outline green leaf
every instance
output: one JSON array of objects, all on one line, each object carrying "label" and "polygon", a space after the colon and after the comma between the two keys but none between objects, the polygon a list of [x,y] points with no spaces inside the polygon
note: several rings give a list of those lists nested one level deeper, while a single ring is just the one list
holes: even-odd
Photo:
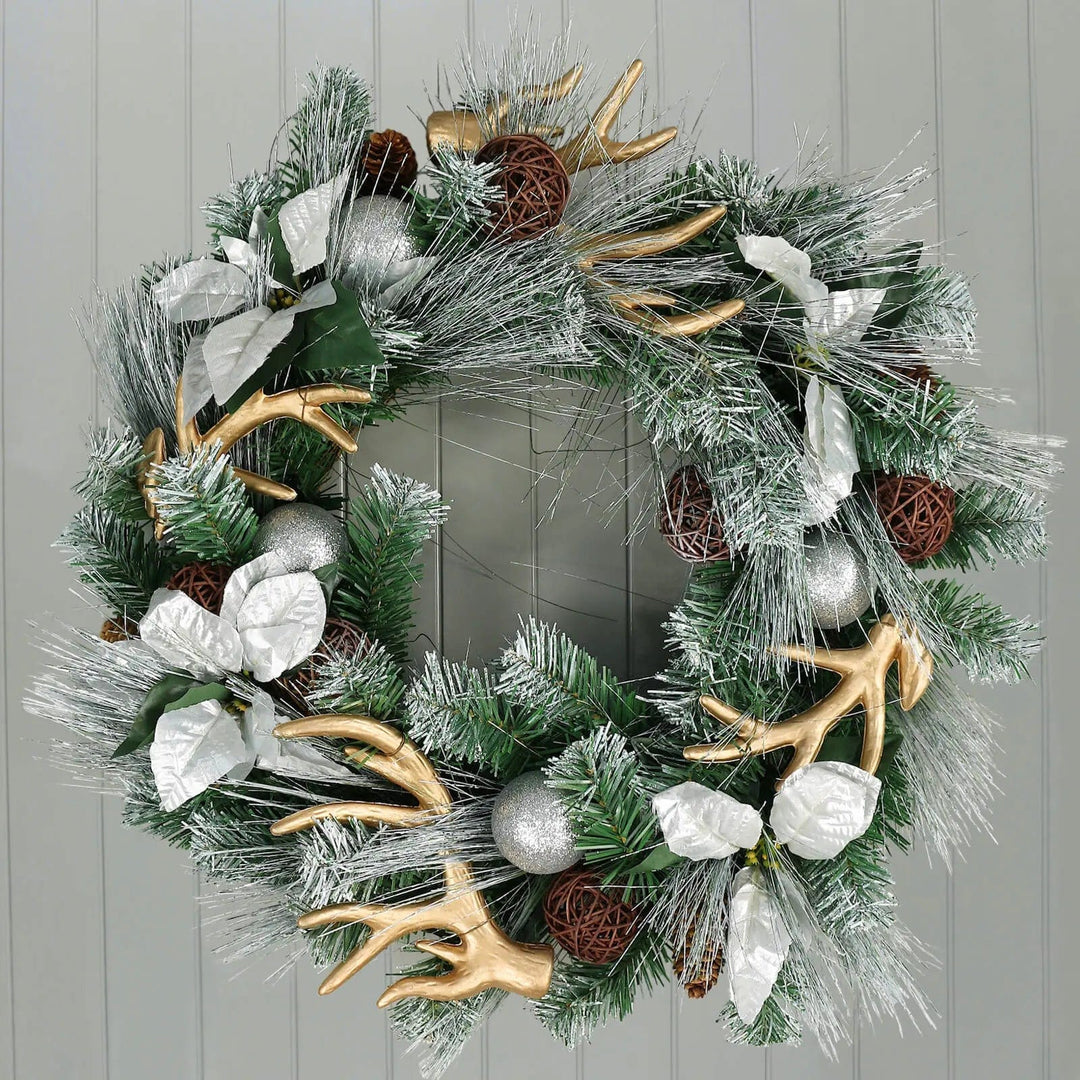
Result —
[{"label": "green leaf", "polygon": [[657,872],[667,868],[683,860],[683,856],[673,853],[665,843],[661,843],[651,851],[647,857],[631,869],[630,873],[644,873]]},{"label": "green leaf", "polygon": [[162,713],[166,713],[197,704],[209,700],[215,700],[222,703],[232,700],[233,694],[223,684],[215,682],[196,686],[189,690],[180,697],[165,706]]},{"label": "green leaf", "polygon": [[294,290],[298,289],[289,253],[282,236],[278,215],[276,213],[268,220],[267,233],[270,243],[272,262],[272,276],[283,285]]},{"label": "green leaf", "polygon": [[115,759],[125,756],[135,751],[152,739],[157,722],[168,705],[182,698],[196,683],[193,678],[176,674],[168,674],[157,682],[148,692],[136,713],[135,719],[128,734],[111,756]]},{"label": "green leaf", "polygon": [[334,304],[302,313],[296,321],[304,326],[304,340],[296,356],[295,365],[302,370],[352,370],[383,365],[383,356],[360,312],[357,296],[336,280],[333,285],[337,298]]},{"label": "green leaf", "polygon": [[[835,761],[858,765],[861,757],[863,742],[862,733],[832,731],[825,739],[816,761]],[[899,751],[903,738],[902,733],[890,729],[885,735],[883,752],[876,774],[880,776],[889,768]]]}]

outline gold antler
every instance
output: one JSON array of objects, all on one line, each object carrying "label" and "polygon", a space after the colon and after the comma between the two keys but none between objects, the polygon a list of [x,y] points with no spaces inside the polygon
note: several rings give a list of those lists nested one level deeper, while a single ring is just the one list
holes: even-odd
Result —
[{"label": "gold antler", "polygon": [[621,108],[625,104],[644,69],[641,59],[635,59],[612,89],[594,114],[590,124],[557,152],[568,172],[572,173],[600,165],[636,160],[656,151],[677,136],[677,128],[669,127],[640,138],[624,142],[616,142],[607,135]]},{"label": "gold antler", "polygon": [[709,762],[734,762],[747,755],[758,756],[783,747],[794,747],[795,753],[781,776],[780,783],[799,768],[815,760],[829,731],[860,704],[865,711],[861,769],[874,773],[881,761],[885,732],[886,698],[885,682],[888,669],[897,661],[899,668],[902,707],[906,712],[919,700],[929,684],[933,669],[933,659],[913,628],[904,633],[893,615],[886,615],[869,630],[867,645],[850,649],[824,650],[789,645],[779,651],[789,659],[838,673],[842,678],[828,695],[805,712],[773,725],[743,714],[726,703],[705,694],[700,700],[705,712],[738,730],[736,737],[731,743],[694,745],[683,749],[686,760]]},{"label": "gold antler", "polygon": [[[674,249],[701,234],[724,217],[727,208],[719,204],[681,221],[657,229],[619,234],[606,234],[589,237],[578,246],[578,267],[587,274],[592,274],[597,263],[654,255]],[[656,307],[675,307],[679,301],[675,298],[658,291],[616,292],[609,298],[625,320],[644,326],[660,336],[693,336],[704,332],[740,314],[746,305],[742,299],[729,300],[699,311],[675,315],[659,315],[648,309]],[[609,282],[596,278],[599,283],[618,289]]]},{"label": "gold antler", "polygon": [[[332,993],[396,940],[420,930],[445,929],[457,936],[458,944],[420,940],[415,947],[449,963],[453,970],[443,975],[406,977],[390,985],[377,1000],[380,1008],[411,996],[443,1001],[464,999],[490,988],[499,988],[535,999],[547,993],[553,970],[553,950],[548,946],[519,943],[508,937],[495,923],[481,892],[476,888],[470,863],[448,855],[444,865],[445,896],[438,901],[400,905],[384,904],[338,904],[304,914],[297,922],[301,929],[360,923],[369,927],[371,935],[325,978],[318,993]],[[270,830],[276,836],[311,827],[317,821],[330,818],[411,827],[449,811],[451,799],[427,757],[398,730],[368,717],[351,715],[324,715],[283,723],[274,732],[282,738],[321,736],[359,739],[376,748],[376,753],[357,746],[346,751],[355,762],[400,786],[418,799],[415,808],[364,802],[347,802],[308,808],[276,822]]]},{"label": "gold antler", "polygon": [[[427,141],[430,154],[441,144],[460,151],[474,151],[480,148],[486,137],[509,112],[512,99],[507,95],[502,95],[486,109],[486,130],[476,112],[468,109],[439,110],[431,113],[426,123]],[[577,85],[583,75],[583,66],[578,64],[553,83],[521,89],[521,95],[528,101],[556,101],[565,98]],[[533,133],[539,136],[559,137],[563,129],[555,127],[535,128]]]}]

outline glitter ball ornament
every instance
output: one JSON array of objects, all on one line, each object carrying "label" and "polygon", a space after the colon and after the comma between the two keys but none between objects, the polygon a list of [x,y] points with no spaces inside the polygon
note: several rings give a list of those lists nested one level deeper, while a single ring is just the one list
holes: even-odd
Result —
[{"label": "glitter ball ornament", "polygon": [[950,488],[925,476],[896,476],[879,473],[875,478],[875,503],[882,520],[902,560],[906,563],[918,563],[940,552],[948,540],[953,530],[956,503],[955,492]]},{"label": "glitter ball ornament", "polygon": [[619,886],[604,890],[595,875],[585,870],[566,870],[554,881],[544,900],[543,908],[546,924],[553,937],[567,953],[587,963],[611,964],[621,957],[631,942],[638,927],[639,915],[635,908],[619,899]]},{"label": "glitter ball ornament", "polygon": [[342,560],[349,551],[346,529],[337,516],[317,505],[293,502],[281,505],[270,511],[260,522],[253,545],[253,557],[273,551],[280,556],[289,571],[314,570]]},{"label": "glitter ball ornament", "polygon": [[839,535],[813,530],[807,534],[804,544],[805,569],[813,622],[817,628],[835,630],[854,622],[869,608],[873,600],[874,586],[869,569],[853,547]]},{"label": "glitter ball ornament", "polygon": [[712,492],[696,465],[687,465],[675,472],[668,482],[659,514],[658,526],[662,536],[674,553],[686,561],[693,563],[704,563],[729,559],[731,554],[723,536],[723,522],[715,510]]},{"label": "glitter ball ornament", "polygon": [[226,583],[233,570],[226,565],[199,561],[187,564],[177,570],[166,584],[166,588],[183,592],[200,605],[214,614],[220,613]]},{"label": "glitter ball ornament", "polygon": [[400,196],[416,179],[418,171],[418,160],[410,142],[404,134],[391,128],[381,132],[372,132],[364,142],[360,157],[354,169],[354,177],[358,194]]},{"label": "glitter ball ornament", "polygon": [[506,859],[526,872],[532,874],[552,874],[570,867],[579,860],[580,854],[575,847],[575,836],[567,813],[558,793],[546,786],[543,775],[537,771],[516,777],[496,797],[492,813],[492,831],[496,845]]},{"label": "glitter ball ornament", "polygon": [[503,190],[503,198],[490,206],[489,228],[492,234],[511,240],[520,240],[540,234],[558,225],[570,195],[570,179],[560,159],[548,144],[535,136],[515,134],[499,136],[484,144],[477,153],[476,160],[482,163],[499,163],[499,168],[491,181]]},{"label": "glitter ball ornament", "polygon": [[336,250],[340,265],[339,279],[355,292],[368,291],[380,292],[405,276],[416,265],[411,261],[423,255],[423,244],[410,227],[411,208],[409,203],[382,195],[372,195],[355,198],[340,222]]}]

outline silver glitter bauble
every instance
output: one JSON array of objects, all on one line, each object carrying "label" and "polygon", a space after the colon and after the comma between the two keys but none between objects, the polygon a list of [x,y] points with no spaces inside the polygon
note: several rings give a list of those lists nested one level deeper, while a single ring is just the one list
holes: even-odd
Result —
[{"label": "silver glitter bauble", "polygon": [[349,550],[346,529],[337,516],[317,505],[293,502],[276,507],[263,517],[258,527],[253,546],[253,556],[261,555],[273,551],[281,557],[289,571],[314,570],[342,560]]},{"label": "silver glitter bauble", "polygon": [[874,584],[869,569],[856,551],[846,540],[835,534],[813,530],[805,537],[805,567],[812,617],[815,626],[821,629],[838,629],[855,621],[869,608],[873,600]]},{"label": "silver glitter bauble", "polygon": [[534,772],[521,775],[510,782],[495,799],[492,815],[492,832],[499,851],[510,862],[529,874],[554,874],[579,862],[580,854],[575,847],[575,838],[568,815],[558,793],[546,786],[542,773]]},{"label": "silver glitter bauble", "polygon": [[336,248],[341,282],[354,291],[380,292],[405,276],[414,266],[413,260],[422,255],[423,245],[410,228],[411,205],[398,199],[380,195],[357,197],[342,216]]}]

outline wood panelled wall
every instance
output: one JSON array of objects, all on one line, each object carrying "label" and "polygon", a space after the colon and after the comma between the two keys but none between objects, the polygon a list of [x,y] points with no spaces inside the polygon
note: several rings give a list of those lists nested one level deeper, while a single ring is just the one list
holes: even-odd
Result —
[{"label": "wood panelled wall", "polygon": [[[330,999],[319,999],[308,963],[269,985],[270,961],[236,972],[215,957],[203,885],[175,851],[121,827],[116,803],[67,786],[43,758],[47,734],[19,705],[35,657],[27,623],[47,612],[91,625],[52,541],[75,506],[67,490],[84,462],[80,430],[100,413],[94,381],[68,310],[79,307],[94,278],[109,287],[156,252],[204,246],[198,205],[236,174],[261,164],[303,74],[317,61],[351,64],[375,82],[379,118],[420,142],[426,87],[462,44],[506,39],[508,8],[494,0],[5,0],[3,7],[2,532],[3,699],[7,717],[0,772],[0,1075],[35,1080],[410,1078],[417,1073],[373,1007],[388,972],[373,968]],[[545,32],[572,24],[577,39],[612,77],[635,54],[647,61],[650,94],[693,121],[709,95],[696,135],[706,153],[722,145],[774,168],[794,159],[796,132],[827,136],[837,168],[877,168],[921,133],[899,162],[937,165],[928,193],[939,205],[911,232],[928,236],[970,273],[983,314],[984,368],[972,381],[1011,388],[1017,404],[999,411],[1002,425],[1076,434],[1076,188],[1080,9],[1062,0],[541,0],[533,8]],[[942,960],[926,977],[941,1018],[922,1035],[858,1023],[856,1041],[831,1062],[812,1047],[763,1051],[728,1046],[714,1023],[720,1000],[689,1003],[664,990],[573,1055],[553,1044],[515,1002],[469,1047],[452,1075],[489,1080],[738,1077],[743,1080],[1017,1079],[1078,1076],[1080,984],[1075,827],[1080,801],[1073,773],[1080,744],[1068,658],[1080,635],[1073,619],[1079,527],[1077,454],[1067,451],[1072,470],[1054,504],[1052,557],[1045,568],[1002,569],[988,585],[996,597],[1045,621],[1050,642],[1028,686],[988,691],[1004,721],[995,842],[981,837],[950,877],[920,851],[895,867],[904,915]],[[490,655],[530,609],[552,618],[628,676],[656,668],[659,616],[682,585],[682,569],[652,540],[624,547],[620,512],[609,529],[571,498],[554,521],[536,525],[551,485],[530,494],[530,468],[543,467],[561,432],[548,420],[531,430],[501,411],[447,404],[366,436],[355,469],[376,461],[438,484],[455,507],[439,548],[432,551],[422,609],[424,632],[451,655]],[[578,482],[585,492],[621,467],[627,431],[617,430],[613,452],[596,456]]]}]

